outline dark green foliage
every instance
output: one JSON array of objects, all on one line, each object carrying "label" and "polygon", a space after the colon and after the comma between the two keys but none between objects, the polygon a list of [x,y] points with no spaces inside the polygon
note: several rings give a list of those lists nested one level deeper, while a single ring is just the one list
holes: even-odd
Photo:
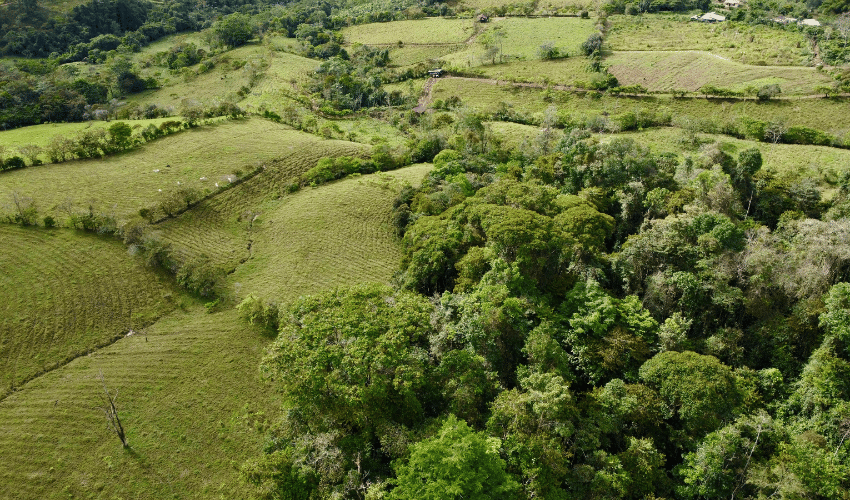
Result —
[{"label": "dark green foliage", "polygon": [[781,90],[779,86],[775,84],[771,84],[769,85],[765,85],[758,89],[757,96],[758,100],[762,101],[766,101],[771,99],[775,97],[781,93]]},{"label": "dark green foliage", "polygon": [[390,498],[402,500],[455,500],[466,499],[489,500],[517,498],[518,484],[505,470],[505,462],[499,455],[499,441],[475,432],[463,421],[450,416],[440,429],[438,435],[420,442],[412,446],[410,457],[406,463],[395,465],[398,478]]},{"label": "dark green foliage", "polygon": [[251,20],[246,14],[235,13],[224,17],[217,22],[213,28],[213,32],[220,42],[229,48],[237,47],[246,44],[254,35],[254,27]]},{"label": "dark green foliage", "polygon": [[364,174],[372,173],[377,170],[376,166],[372,161],[351,157],[338,157],[334,158],[323,158],[319,160],[316,166],[301,175],[301,186],[322,184],[334,180],[342,178],[355,173]]},{"label": "dark green foliage", "polygon": [[603,38],[601,34],[602,33],[594,32],[582,43],[581,47],[582,53],[586,56],[591,56],[597,53],[601,50],[603,42]]}]

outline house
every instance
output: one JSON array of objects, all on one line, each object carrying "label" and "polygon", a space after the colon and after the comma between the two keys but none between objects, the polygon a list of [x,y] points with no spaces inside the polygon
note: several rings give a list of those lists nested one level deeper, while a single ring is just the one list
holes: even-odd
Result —
[{"label": "house", "polygon": [[795,23],[797,22],[797,18],[781,16],[778,17],[773,19],[774,22],[781,24],[788,24]]},{"label": "house", "polygon": [[480,14],[477,19],[479,23],[485,23],[489,21],[489,16],[485,14]]},{"label": "house", "polygon": [[715,13],[716,12],[710,12],[700,16],[692,16],[691,19],[695,21],[712,23],[717,22],[724,22],[726,19],[726,17]]},{"label": "house", "polygon": [[742,4],[740,0],[725,0],[723,3],[724,7],[728,9],[732,9],[741,7]]},{"label": "house", "polygon": [[804,26],[812,26],[816,27],[821,26],[820,22],[814,19],[805,19],[801,21],[797,24]]},{"label": "house", "polygon": [[440,68],[436,68],[438,69],[433,69],[428,71],[429,76],[434,78],[438,78],[441,77],[444,72],[444,70]]}]

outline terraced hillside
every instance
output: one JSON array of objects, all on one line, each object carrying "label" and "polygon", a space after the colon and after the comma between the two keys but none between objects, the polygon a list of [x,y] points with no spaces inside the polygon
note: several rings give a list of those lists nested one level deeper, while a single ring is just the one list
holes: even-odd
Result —
[{"label": "terraced hillside", "polygon": [[175,307],[175,292],[170,279],[147,268],[141,260],[128,255],[126,248],[119,241],[63,230],[24,229],[4,224],[0,226],[0,240],[4,243],[0,256],[0,342],[0,396],[38,374],[111,342],[132,330],[141,328]]}]

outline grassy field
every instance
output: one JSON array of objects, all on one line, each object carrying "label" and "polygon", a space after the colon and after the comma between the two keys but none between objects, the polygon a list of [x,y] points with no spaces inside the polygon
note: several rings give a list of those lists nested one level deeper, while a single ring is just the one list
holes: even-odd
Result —
[{"label": "grassy field", "polygon": [[297,177],[316,165],[319,159],[326,156],[366,156],[370,147],[360,144],[335,140],[323,140],[305,133],[292,131],[287,137],[280,137],[281,146],[276,160],[268,163],[265,170],[257,176],[204,202],[175,218],[164,221],[154,227],[154,234],[171,243],[182,257],[195,257],[205,254],[215,262],[231,269],[250,256],[251,250],[250,242],[253,237],[253,220],[255,216],[264,212],[264,204],[280,197]]},{"label": "grassy field", "polygon": [[6,203],[13,191],[34,199],[42,214],[49,213],[65,217],[56,207],[70,200],[83,208],[93,201],[95,208],[106,210],[121,218],[158,202],[164,194],[179,186],[213,191],[216,184],[228,183],[227,177],[237,170],[247,173],[262,164],[287,154],[291,147],[309,146],[322,140],[314,136],[295,131],[286,126],[256,118],[222,123],[190,130],[161,139],[133,151],[96,160],[81,160],[0,173],[0,200]]},{"label": "grassy field", "polygon": [[128,255],[125,247],[118,241],[65,230],[24,229],[4,224],[0,227],[3,250],[0,254],[0,338],[0,396],[29,378],[109,342],[133,329],[144,326],[175,307],[171,280],[145,267],[141,260]]},{"label": "grassy field", "polygon": [[490,132],[501,140],[505,148],[513,148],[520,147],[524,144],[531,143],[540,131],[539,127],[508,122],[497,122],[487,122]]},{"label": "grassy field", "polygon": [[431,166],[423,164],[385,173],[350,178],[313,189],[308,188],[269,204],[254,224],[252,257],[229,277],[233,292],[242,298],[250,292],[273,301],[283,302],[339,285],[365,282],[388,282],[398,267],[401,255],[400,242],[394,235],[391,220],[392,201],[406,181],[416,186]]},{"label": "grassy field", "polygon": [[[8,148],[7,156],[18,154],[17,147],[32,144],[42,147],[47,146],[51,138],[59,135],[70,138],[83,131],[89,129],[107,128],[117,121],[122,121],[135,129],[146,127],[150,124],[158,125],[166,121],[174,121],[174,117],[138,120],[97,121],[69,123],[51,123],[18,128],[4,131],[0,131],[0,144]],[[47,155],[42,154],[40,158],[44,161],[48,161]]]},{"label": "grassy field", "polygon": [[[198,304],[176,312],[129,337],[38,378],[0,402],[0,481],[3,499],[132,498],[248,498],[248,486],[239,478],[238,468],[245,459],[260,452],[266,426],[278,404],[274,392],[258,380],[257,367],[268,339],[255,331],[231,310],[209,315]],[[108,430],[103,413],[98,409],[103,388],[98,378],[101,372],[110,391],[118,391],[117,403],[131,449],[123,449],[117,437]]]},{"label": "grassy field", "polygon": [[498,8],[504,8],[509,13],[514,15],[523,14],[527,12],[539,15],[546,15],[570,13],[576,13],[584,10],[588,10],[592,9],[594,4],[589,0],[473,0],[461,0],[457,6],[457,10],[466,10],[474,12],[482,12],[489,13]]},{"label": "grassy field", "polygon": [[662,91],[679,90],[695,91],[704,85],[711,85],[743,92],[748,87],[758,88],[768,84],[778,84],[784,95],[814,94],[814,88],[823,85],[831,86],[833,79],[829,76],[812,68],[800,67],[787,67],[753,66],[727,60],[706,52],[617,52],[606,58],[610,73],[614,75],[622,85],[640,84],[652,91]]},{"label": "grassy field", "polygon": [[464,104],[474,109],[492,111],[501,101],[509,104],[519,111],[530,113],[543,112],[551,103],[575,116],[594,116],[604,113],[614,115],[643,108],[678,116],[686,116],[710,120],[720,123],[746,116],[766,121],[780,120],[791,126],[807,126],[833,134],[842,135],[850,131],[850,114],[844,112],[848,102],[844,99],[794,99],[761,103],[754,100],[741,101],[695,98],[676,99],[666,96],[637,98],[606,96],[596,96],[593,92],[583,95],[567,92],[549,91],[550,102],[544,101],[544,90],[529,88],[519,88],[506,85],[494,85],[485,81],[474,81],[459,79],[443,79],[436,83],[433,89],[433,99],[445,99],[453,95],[460,96]]},{"label": "grassy field", "polygon": [[811,61],[810,44],[802,33],[776,27],[729,22],[714,24],[688,22],[688,15],[657,14],[659,15],[629,16],[621,15],[608,17],[610,26],[606,34],[606,49],[617,51],[664,51],[687,50],[706,51],[743,64],[787,66],[808,65]]},{"label": "grassy field", "polygon": [[519,82],[528,82],[544,84],[549,83],[557,85],[564,85],[571,86],[581,82],[589,82],[599,77],[598,73],[590,71],[587,60],[582,57],[571,57],[569,58],[549,61],[535,60],[520,61],[503,64],[490,65],[482,66],[476,69],[488,77],[500,80],[507,80]]},{"label": "grassy field", "polygon": [[439,66],[438,59],[456,52],[466,50],[467,44],[456,44],[458,45],[434,46],[424,46],[410,45],[399,47],[393,47],[390,51],[390,58],[392,66],[404,67],[426,62],[433,61],[435,65]]},{"label": "grassy field", "polygon": [[490,23],[490,30],[498,29],[504,32],[503,51],[506,55],[527,59],[533,59],[538,57],[538,50],[543,43],[551,42],[556,47],[572,56],[579,53],[581,44],[585,41],[590,34],[596,31],[594,19],[582,19],[575,17],[529,18],[513,17]]},{"label": "grassy field", "polygon": [[428,18],[419,20],[411,20],[350,26],[341,30],[348,44],[359,43],[369,45],[383,45],[396,44],[400,41],[404,44],[413,44],[417,45],[430,44],[455,44],[463,42],[473,35],[473,19],[456,19]]}]

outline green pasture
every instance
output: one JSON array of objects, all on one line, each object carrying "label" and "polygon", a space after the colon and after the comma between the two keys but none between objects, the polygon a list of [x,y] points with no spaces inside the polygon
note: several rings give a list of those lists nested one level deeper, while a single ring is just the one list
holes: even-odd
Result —
[{"label": "green pasture", "polygon": [[582,57],[570,57],[570,58],[546,61],[540,60],[530,60],[513,62],[502,64],[480,66],[477,70],[487,77],[501,81],[506,80],[517,82],[529,82],[537,84],[545,84],[572,86],[582,82],[590,82],[599,77],[599,73],[591,71],[588,66],[588,61]]},{"label": "green pasture", "polygon": [[392,47],[390,50],[390,60],[392,66],[402,67],[409,66],[421,63],[431,62],[439,67],[439,63],[437,60],[458,51],[463,51],[467,49],[467,44],[462,44],[439,46],[405,45],[401,47]]},{"label": "green pasture", "polygon": [[393,200],[404,183],[418,184],[431,165],[421,164],[390,172],[353,177],[313,189],[308,188],[270,204],[254,223],[252,257],[228,278],[233,292],[241,297],[251,293],[269,300],[283,302],[340,285],[367,282],[388,282],[398,267],[401,256],[400,240],[394,235],[391,214]]},{"label": "green pasture", "polygon": [[375,23],[351,26],[341,30],[346,42],[350,44],[359,43],[366,45],[389,45],[398,43],[419,45],[428,44],[453,44],[462,43],[474,34],[474,21],[470,19],[459,19],[427,18],[418,20],[409,20],[381,23]]},{"label": "green pasture", "polygon": [[504,148],[509,149],[521,147],[525,144],[530,144],[537,136],[540,132],[540,128],[535,126],[526,125],[508,122],[502,122],[495,121],[485,123],[492,134],[501,140]]},{"label": "green pasture", "polygon": [[614,51],[663,51],[692,50],[709,52],[727,59],[745,64],[779,66],[805,66],[811,63],[810,44],[804,35],[792,27],[787,29],[779,26],[749,25],[743,23],[727,22],[712,24],[688,21],[688,15],[653,14],[641,16],[616,15],[608,18],[609,28],[606,33],[605,48]]},{"label": "green pasture", "polygon": [[743,117],[768,121],[781,121],[790,126],[805,126],[843,137],[850,129],[850,114],[845,112],[848,100],[835,98],[831,99],[815,98],[776,100],[765,103],[754,100],[734,100],[691,98],[676,99],[670,96],[657,96],[636,98],[601,95],[591,92],[584,94],[553,90],[547,92],[541,89],[492,84],[485,80],[470,80],[450,78],[436,82],[432,91],[434,99],[446,99],[452,96],[459,96],[463,104],[473,109],[493,112],[501,101],[524,113],[542,112],[550,105],[556,105],[562,112],[578,117],[590,117],[602,114],[615,115],[630,111],[645,109],[677,116],[697,118],[720,124]]},{"label": "green pasture", "polygon": [[[22,155],[17,149],[22,146],[29,145],[36,145],[45,148],[53,137],[62,136],[69,139],[86,130],[93,129],[106,129],[117,122],[124,122],[133,128],[135,132],[152,124],[157,126],[166,121],[175,121],[174,117],[137,120],[116,120],[108,122],[104,121],[74,122],[50,123],[0,131],[0,145],[7,147],[6,156]],[[41,154],[40,159],[45,162],[49,161],[47,154]]]},{"label": "green pasture", "polygon": [[[259,379],[257,369],[267,338],[238,317],[233,309],[211,315],[189,301],[185,307],[128,337],[37,378],[0,402],[0,481],[3,499],[132,498],[136,499],[173,498],[249,498],[251,490],[239,476],[239,467],[246,458],[259,454],[266,430],[280,402]],[[100,405],[104,388],[99,378],[101,374],[110,392],[117,392],[117,405],[130,447],[124,450],[115,434],[110,432]]]},{"label": "green pasture", "polygon": [[554,14],[576,13],[585,10],[591,10],[594,4],[588,0],[470,0],[461,0],[458,4],[457,9],[475,12],[492,13],[497,9],[504,9],[509,15],[521,15],[532,14],[548,16]]},{"label": "green pasture", "polygon": [[767,84],[778,84],[784,95],[815,94],[814,89],[819,86],[831,86],[833,79],[828,75],[813,68],[801,67],[779,67],[747,65],[725,59],[707,52],[663,51],[652,52],[616,52],[606,58],[610,73],[616,77],[621,85],[641,84],[651,91],[664,91],[679,90],[696,91],[705,84],[740,91],[752,87],[757,88]]},{"label": "green pasture", "polygon": [[583,19],[576,17],[527,18],[511,17],[495,22],[489,23],[488,31],[493,30],[504,32],[503,51],[505,55],[527,60],[537,58],[539,49],[544,43],[551,42],[556,47],[566,52],[571,56],[579,55],[581,45],[591,33],[596,32],[595,19]]},{"label": "green pasture", "polygon": [[0,230],[3,250],[0,254],[0,337],[0,396],[30,378],[111,341],[129,330],[142,327],[174,308],[173,289],[169,279],[146,268],[141,260],[130,256],[119,241],[58,229],[52,230],[26,229],[2,223]]},{"label": "green pasture", "polygon": [[196,206],[175,218],[166,220],[153,226],[153,234],[171,244],[181,257],[190,258],[205,255],[217,264],[231,270],[251,255],[253,250],[250,244],[255,231],[254,218],[266,211],[264,205],[277,199],[284,195],[301,174],[314,167],[320,158],[342,156],[367,156],[370,147],[360,144],[336,140],[323,140],[309,134],[293,131],[288,136],[279,138],[280,144],[276,159],[267,163],[265,169],[255,177]]},{"label": "green pasture", "polygon": [[92,160],[78,160],[0,173],[0,199],[6,205],[13,191],[33,199],[42,214],[51,214],[61,222],[66,218],[59,206],[71,202],[80,210],[92,205],[96,210],[107,212],[121,219],[136,213],[141,209],[155,204],[171,191],[180,188],[194,188],[204,192],[211,192],[229,183],[238,171],[245,174],[263,164],[287,154],[293,148],[310,147],[323,139],[265,120],[255,118],[225,122],[193,129],[166,137],[125,153]]}]

